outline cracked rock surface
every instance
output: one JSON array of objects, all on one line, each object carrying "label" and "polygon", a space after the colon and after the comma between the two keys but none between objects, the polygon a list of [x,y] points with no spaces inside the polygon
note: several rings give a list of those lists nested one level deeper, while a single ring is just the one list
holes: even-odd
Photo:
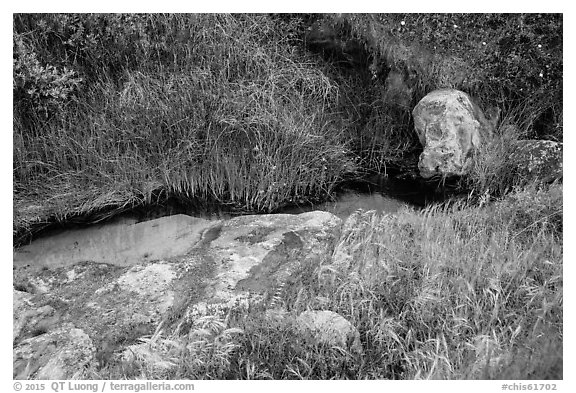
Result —
[{"label": "cracked rock surface", "polygon": [[[201,317],[226,312],[230,307],[250,301],[258,301],[281,285],[290,285],[293,273],[306,266],[317,266],[330,257],[339,234],[341,220],[329,212],[316,211],[294,215],[286,214],[243,216],[224,221],[172,216],[142,223],[127,224],[123,235],[113,242],[106,243],[105,227],[92,228],[72,234],[70,239],[63,235],[42,241],[51,245],[43,252],[38,244],[17,251],[15,256],[13,301],[14,379],[57,379],[90,378],[90,372],[104,366],[112,359],[121,355],[125,349],[136,344],[141,337],[152,335],[159,324],[168,327],[177,324],[184,315]],[[113,237],[122,232],[117,225],[110,230]],[[107,249],[94,254],[95,244]],[[166,254],[172,241],[177,243],[170,254]],[[133,246],[136,252],[129,256],[126,250]],[[163,251],[156,253],[152,249],[157,246]],[[153,242],[147,234],[154,234],[157,229]],[[175,222],[172,228],[169,224],[171,217]]]}]

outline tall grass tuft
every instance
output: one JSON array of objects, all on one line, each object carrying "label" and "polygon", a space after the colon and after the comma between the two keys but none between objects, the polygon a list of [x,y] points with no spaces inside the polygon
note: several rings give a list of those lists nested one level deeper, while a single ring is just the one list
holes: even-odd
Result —
[{"label": "tall grass tuft", "polygon": [[529,139],[533,131],[532,127],[539,113],[534,113],[535,106],[532,97],[505,107],[498,125],[495,130],[493,138],[486,141],[477,148],[466,176],[460,179],[460,186],[477,198],[501,197],[515,188],[534,187],[534,184],[530,185],[530,180],[518,174],[516,168],[517,163],[511,160],[512,153],[517,149],[518,141]]},{"label": "tall grass tuft", "polygon": [[[562,378],[562,353],[557,351],[562,347],[562,188],[556,185],[547,190],[517,191],[501,202],[481,207],[472,207],[463,202],[428,208],[423,213],[405,212],[395,217],[363,213],[353,217],[354,223],[344,232],[341,242],[336,248],[332,264],[326,271],[338,272],[327,277],[337,288],[334,298],[348,300],[337,303],[338,311],[347,316],[366,332],[365,345],[374,350],[370,355],[387,354],[388,365],[401,364],[401,378],[452,379],[521,378]],[[386,350],[379,346],[379,342],[386,343]]]}]

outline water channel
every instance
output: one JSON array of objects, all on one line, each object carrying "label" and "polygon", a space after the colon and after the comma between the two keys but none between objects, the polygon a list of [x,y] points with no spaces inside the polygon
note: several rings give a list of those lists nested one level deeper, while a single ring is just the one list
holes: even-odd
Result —
[{"label": "water channel", "polygon": [[[47,267],[70,266],[81,261],[110,262],[125,266],[145,260],[165,259],[184,254],[190,245],[198,241],[201,231],[213,225],[214,220],[224,220],[232,217],[225,214],[197,217],[186,214],[176,210],[169,215],[158,217],[133,213],[124,214],[104,223],[77,228],[54,228],[44,232],[30,243],[15,250],[13,256],[14,266],[42,266]],[[344,220],[358,209],[374,210],[379,213],[394,214],[402,208],[411,206],[417,209],[438,198],[428,190],[415,187],[413,182],[392,181],[388,179],[378,179],[374,182],[351,184],[339,191],[334,201],[325,202],[320,204],[291,207],[280,210],[278,214],[296,214],[316,210],[323,210],[334,214]]]}]

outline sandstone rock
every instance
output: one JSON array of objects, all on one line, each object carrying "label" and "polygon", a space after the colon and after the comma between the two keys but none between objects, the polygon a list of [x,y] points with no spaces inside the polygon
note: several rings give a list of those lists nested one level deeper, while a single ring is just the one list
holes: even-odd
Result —
[{"label": "sandstone rock", "polygon": [[20,291],[13,289],[13,340],[15,341],[20,335],[27,321],[28,317],[26,313],[30,307],[30,299],[34,296],[26,292]]},{"label": "sandstone rock", "polygon": [[[159,262],[146,265],[138,265],[131,268],[119,277],[99,288],[86,300],[84,312],[87,314],[86,329],[93,329],[99,326],[98,333],[108,333],[108,338],[114,341],[109,332],[118,332],[113,336],[120,336],[122,330],[137,329],[142,335],[151,331],[156,324],[160,322],[167,312],[174,304],[175,294],[173,288],[173,282],[177,275],[175,266],[169,263]],[[95,316],[97,320],[88,316]]]},{"label": "sandstone rock", "polygon": [[19,342],[24,337],[29,337],[37,334],[46,332],[58,325],[59,320],[59,316],[53,307],[46,305],[41,307],[29,309],[25,311],[20,310],[18,314],[14,316],[13,325],[13,342]]},{"label": "sandstone rock", "polygon": [[[77,356],[90,363],[93,356],[100,367],[121,355],[125,350],[143,337],[151,335],[161,322],[168,330],[185,321],[193,320],[204,315],[222,315],[231,307],[253,300],[261,301],[266,293],[275,293],[293,280],[294,273],[306,267],[313,269],[329,256],[339,233],[341,220],[330,213],[317,211],[295,215],[286,214],[247,216],[209,223],[198,221],[198,229],[191,224],[182,235],[189,240],[189,245],[180,245],[185,254],[155,261],[143,256],[138,262],[128,266],[115,260],[110,263],[77,262],[71,267],[63,251],[61,265],[39,261],[41,268],[30,263],[14,265],[14,284],[16,288],[30,288],[31,292],[14,291],[15,316],[14,335],[17,345],[14,351],[14,373],[25,378],[65,378],[72,377],[63,364]],[[41,337],[54,337],[60,343],[56,349],[47,347]],[[162,248],[166,250],[174,239],[169,236],[163,240],[160,233],[154,244],[163,243]],[[27,360],[54,356],[55,363],[33,360],[34,366],[27,366]],[[75,353],[87,349],[87,339],[95,349],[92,355]],[[113,256],[116,243],[110,243],[106,252]],[[59,346],[65,348],[67,355],[57,353]],[[53,355],[42,355],[46,349]],[[70,250],[74,255],[83,250]],[[40,291],[38,282],[44,283]],[[39,332],[41,336],[31,337]],[[69,342],[65,335],[72,337]]]},{"label": "sandstone rock", "polygon": [[546,140],[521,140],[516,142],[514,151],[510,154],[509,161],[513,168],[514,173],[518,181],[526,182],[535,180],[547,183],[563,178],[563,143]]},{"label": "sandstone rock", "polygon": [[301,333],[317,343],[325,344],[331,346],[337,346],[351,350],[355,353],[362,353],[362,348],[358,331],[350,322],[340,315],[334,312],[333,311],[306,311],[299,315],[296,320],[296,326]]},{"label": "sandstone rock", "polygon": [[[166,262],[143,263],[130,268],[96,263],[86,262],[71,267],[65,266],[60,268],[35,270],[26,268],[15,269],[15,283],[24,286],[21,281],[27,279],[36,281],[38,277],[56,283],[48,293],[28,294],[15,296],[15,302],[14,339],[16,343],[40,333],[51,334],[58,332],[61,326],[72,323],[91,339],[95,348],[95,363],[102,367],[121,350],[122,346],[131,344],[140,337],[150,334],[162,320],[176,313],[175,290],[180,288],[175,283],[175,279],[181,275],[178,265]],[[37,345],[27,346],[29,353],[37,352]],[[59,372],[56,368],[46,368],[44,375],[51,371]],[[20,270],[25,271],[29,277],[19,274]]]},{"label": "sandstone rock", "polygon": [[58,330],[24,340],[13,349],[13,379],[55,379],[59,380],[74,379],[86,379],[87,374],[95,368],[95,349],[91,340],[86,333],[70,324],[63,324]]},{"label": "sandstone rock", "polygon": [[24,308],[29,302],[33,295],[26,292],[14,289],[13,290],[13,311],[16,312]]},{"label": "sandstone rock", "polygon": [[432,92],[425,96],[416,106],[413,111],[415,129],[424,150],[420,157],[418,166],[422,177],[427,178],[435,176],[461,176],[465,174],[471,158],[478,147],[492,136],[498,117],[499,113],[496,109],[488,119],[476,103],[466,94],[460,91],[451,89],[440,89]]},{"label": "sandstone rock", "polygon": [[46,304],[38,303],[35,295],[17,290],[13,290],[13,343],[16,344],[27,338],[33,337],[50,331],[58,327],[60,323],[60,313],[55,310],[52,306]]},{"label": "sandstone rock", "polygon": [[195,307],[200,312],[205,312],[208,307],[228,307],[238,302],[245,303],[252,298],[257,298],[262,294],[273,291],[290,281],[291,275],[300,268],[309,265],[316,266],[329,255],[339,232],[341,220],[328,212],[316,211],[296,215],[282,214],[238,217],[225,222],[216,238],[212,241],[207,254],[213,259],[215,269],[212,277],[208,279],[204,295],[205,301],[198,302]]}]

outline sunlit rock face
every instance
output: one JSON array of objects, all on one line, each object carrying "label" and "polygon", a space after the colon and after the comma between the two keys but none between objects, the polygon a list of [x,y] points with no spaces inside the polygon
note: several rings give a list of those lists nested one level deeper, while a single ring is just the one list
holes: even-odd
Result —
[{"label": "sunlit rock face", "polygon": [[13,379],[41,379],[45,380],[86,379],[95,364],[95,348],[90,338],[83,330],[75,328],[72,324],[68,323],[57,327],[50,331],[24,340],[18,343],[13,352]]},{"label": "sunlit rock face", "polygon": [[466,174],[470,160],[479,146],[492,136],[498,117],[499,112],[495,109],[488,118],[466,93],[452,89],[442,89],[431,92],[420,101],[413,110],[413,115],[415,130],[424,149],[419,159],[419,171],[422,177],[429,178],[436,176],[461,176]]},{"label": "sunlit rock face", "polygon": [[[16,252],[13,267],[13,337],[14,379],[86,379],[129,349],[137,352],[140,338],[151,336],[161,324],[164,329],[174,329],[187,321],[209,316],[223,317],[230,309],[264,301],[267,295],[298,281],[303,271],[312,271],[330,257],[340,232],[341,220],[329,212],[315,211],[295,215],[279,214],[243,216],[227,220],[208,221],[185,216],[172,216],[141,223],[128,222],[58,234]],[[333,323],[340,329],[342,322],[339,318]]]}]

